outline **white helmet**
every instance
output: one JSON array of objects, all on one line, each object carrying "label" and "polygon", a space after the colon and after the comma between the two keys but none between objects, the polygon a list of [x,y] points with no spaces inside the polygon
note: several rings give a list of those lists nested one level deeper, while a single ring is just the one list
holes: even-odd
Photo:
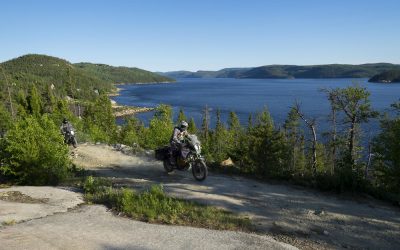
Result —
[{"label": "white helmet", "polygon": [[185,121],[181,121],[180,127],[183,129],[189,128],[188,127],[188,123]]}]

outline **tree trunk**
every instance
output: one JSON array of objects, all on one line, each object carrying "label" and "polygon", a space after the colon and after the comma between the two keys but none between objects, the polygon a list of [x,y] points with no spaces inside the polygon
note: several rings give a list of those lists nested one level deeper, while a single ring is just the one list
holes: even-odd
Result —
[{"label": "tree trunk", "polygon": [[313,159],[312,167],[314,176],[316,174],[317,160],[317,154],[316,150],[317,144],[317,138],[315,129],[315,125],[313,123],[309,123],[311,124],[309,125],[312,131],[313,137],[313,143],[312,150],[313,156],[312,161]]},{"label": "tree trunk", "polygon": [[332,165],[331,174],[333,175],[335,172],[336,159],[337,143],[336,118],[336,112],[335,108],[332,108],[332,130],[333,128],[332,135],[332,144],[333,142],[332,149]]},{"label": "tree trunk", "polygon": [[349,140],[349,148],[350,160],[350,164],[351,164],[353,168],[355,164],[354,153],[355,135],[355,119],[354,117],[351,121],[350,133]]},{"label": "tree trunk", "polygon": [[368,174],[371,162],[372,154],[372,146],[371,141],[369,141],[368,152],[368,160],[367,165],[365,169],[365,178],[368,178],[369,172]]}]

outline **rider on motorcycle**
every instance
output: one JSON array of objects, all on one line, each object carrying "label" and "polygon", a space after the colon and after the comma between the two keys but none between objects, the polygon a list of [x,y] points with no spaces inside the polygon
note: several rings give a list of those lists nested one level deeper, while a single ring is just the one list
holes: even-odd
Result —
[{"label": "rider on motorcycle", "polygon": [[73,133],[74,129],[71,123],[65,118],[64,118],[62,123],[60,127],[60,131],[64,138],[65,143],[69,143],[69,136],[72,136],[73,138],[73,144],[75,148],[76,146],[76,140]]},{"label": "rider on motorcycle", "polygon": [[183,146],[183,142],[184,137],[188,134],[187,129],[189,124],[185,121],[181,121],[180,125],[175,127],[172,135],[170,141],[170,146],[171,144],[170,151],[171,149],[170,156],[170,163],[175,166],[175,162],[177,154],[179,154]]},{"label": "rider on motorcycle", "polygon": [[73,129],[73,128],[70,122],[65,118],[64,118],[62,123],[60,127],[60,129],[61,133],[65,136],[68,133],[74,130]]}]

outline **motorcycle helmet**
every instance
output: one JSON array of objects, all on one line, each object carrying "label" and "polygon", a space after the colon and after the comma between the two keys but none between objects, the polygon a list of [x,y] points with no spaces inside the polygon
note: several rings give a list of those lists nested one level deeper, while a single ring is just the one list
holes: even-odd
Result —
[{"label": "motorcycle helmet", "polygon": [[188,123],[185,121],[181,121],[180,127],[182,127],[180,128],[186,130],[188,127]]},{"label": "motorcycle helmet", "polygon": [[68,121],[65,117],[63,120],[64,125],[65,124],[69,122]]}]

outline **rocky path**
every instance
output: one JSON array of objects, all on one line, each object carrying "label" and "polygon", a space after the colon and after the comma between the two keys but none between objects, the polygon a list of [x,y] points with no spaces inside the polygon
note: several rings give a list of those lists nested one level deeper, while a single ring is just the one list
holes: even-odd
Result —
[{"label": "rocky path", "polygon": [[116,216],[106,210],[105,206],[93,205],[85,205],[64,213],[60,213],[39,219],[32,220],[12,226],[0,227],[0,249],[99,249],[222,249],[296,249],[289,245],[275,241],[271,237],[252,234],[224,231],[216,231],[196,228],[150,224]]}]

